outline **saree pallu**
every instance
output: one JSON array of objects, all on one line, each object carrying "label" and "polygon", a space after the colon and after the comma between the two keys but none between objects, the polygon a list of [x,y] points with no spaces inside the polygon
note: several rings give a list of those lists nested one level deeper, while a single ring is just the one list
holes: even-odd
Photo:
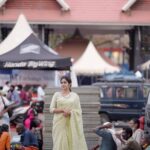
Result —
[{"label": "saree pallu", "polygon": [[[63,114],[54,114],[53,125],[52,135],[53,137],[53,150],[87,150],[87,147],[85,139],[83,130],[82,115],[79,98],[77,94],[70,92],[72,93],[69,98],[61,97],[62,96],[57,97],[57,102],[55,106],[55,107],[65,109],[71,110],[71,115],[68,117],[64,117]],[[52,109],[52,106],[51,107]]]}]

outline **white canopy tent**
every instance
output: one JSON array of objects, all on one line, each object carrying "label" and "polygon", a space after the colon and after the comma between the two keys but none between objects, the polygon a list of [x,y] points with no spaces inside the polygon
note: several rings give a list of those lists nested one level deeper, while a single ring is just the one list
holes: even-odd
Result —
[{"label": "white canopy tent", "polygon": [[70,58],[65,58],[61,57],[58,53],[51,48],[47,46],[41,41],[35,35],[30,26],[24,15],[20,15],[17,21],[15,26],[8,36],[7,37],[0,45],[0,68],[3,69],[38,69],[59,70],[69,70],[72,63]]},{"label": "white canopy tent", "polygon": [[86,49],[82,55],[73,66],[72,68],[78,76],[79,75],[101,75],[105,73],[109,73],[118,72],[120,71],[120,68],[117,66],[113,66],[109,64],[100,56],[92,42],[90,41]]},{"label": "white canopy tent", "polygon": [[[34,33],[29,24],[26,18],[23,14],[20,14],[16,23],[13,29],[10,33],[0,45],[0,55],[2,55],[6,53],[11,51],[11,50],[15,48],[19,45],[32,34],[34,34]],[[52,49],[47,46],[47,50],[54,54],[54,55],[58,55],[58,53]],[[46,48],[46,45],[45,46]]]},{"label": "white canopy tent", "polygon": [[13,49],[25,40],[29,35],[33,33],[33,32],[26,19],[24,15],[20,15],[17,21],[15,26],[11,32],[10,32],[9,36],[7,36],[5,40],[0,44],[0,55],[1,55],[10,51]]},{"label": "white canopy tent", "polygon": [[7,1],[8,0],[0,0],[0,7],[2,7]]},{"label": "white canopy tent", "polygon": [[[22,83],[23,85],[28,84],[48,84],[48,86],[52,86],[54,83],[54,76],[55,78],[54,70],[69,70],[71,65],[71,61],[70,58],[63,58],[54,50],[47,46],[38,39],[35,35],[28,22],[23,14],[21,14],[18,19],[14,27],[10,33],[0,45],[0,69],[9,69],[13,70],[13,72],[11,78],[11,82],[15,84],[17,84]],[[55,68],[52,68],[52,66],[47,66],[48,68],[45,67],[46,63],[44,62],[49,62],[47,64],[52,61],[55,62]],[[35,65],[36,61],[38,65],[30,67],[31,65]],[[43,60],[43,68],[41,67],[42,63],[41,63]],[[24,64],[23,68],[22,65],[17,65],[19,64]],[[47,76],[43,75],[47,73]],[[2,79],[0,77],[0,83]]]}]

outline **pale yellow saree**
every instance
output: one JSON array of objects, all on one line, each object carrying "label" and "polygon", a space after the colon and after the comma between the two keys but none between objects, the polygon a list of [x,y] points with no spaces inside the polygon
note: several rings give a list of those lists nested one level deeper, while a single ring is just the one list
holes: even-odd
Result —
[{"label": "pale yellow saree", "polygon": [[64,117],[62,113],[60,114],[54,114],[53,123],[52,135],[53,137],[53,150],[87,150],[87,147],[83,131],[82,114],[79,97],[76,93],[72,92],[67,96],[66,97],[62,96],[60,92],[56,92],[53,97],[52,100],[50,107],[50,112],[52,113],[55,108],[67,109],[71,109],[71,116],[66,118],[67,117]]}]

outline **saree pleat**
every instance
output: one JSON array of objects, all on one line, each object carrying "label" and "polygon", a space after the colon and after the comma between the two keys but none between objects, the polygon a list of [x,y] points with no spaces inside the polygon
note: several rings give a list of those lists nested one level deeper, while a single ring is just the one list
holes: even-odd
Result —
[{"label": "saree pleat", "polygon": [[53,137],[53,150],[87,150],[87,147],[84,135],[83,129],[82,116],[82,112],[81,110],[79,97],[76,93],[72,92],[71,93],[69,97],[65,97],[61,96],[61,94],[57,92],[53,97],[50,108],[50,113],[55,108],[70,109],[71,111],[71,115],[68,117],[64,117],[63,114],[54,114],[53,123],[52,135]]}]

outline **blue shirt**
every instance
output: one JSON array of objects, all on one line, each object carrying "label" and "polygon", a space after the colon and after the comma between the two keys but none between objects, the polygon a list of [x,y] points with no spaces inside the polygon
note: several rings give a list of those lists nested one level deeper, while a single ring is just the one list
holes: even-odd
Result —
[{"label": "blue shirt", "polygon": [[26,147],[30,146],[34,146],[38,147],[38,143],[37,139],[34,134],[30,131],[29,130],[25,130],[21,136],[21,141],[22,145]]},{"label": "blue shirt", "polygon": [[102,140],[100,146],[100,150],[117,150],[117,148],[116,144],[113,139],[112,134],[106,129],[98,129],[94,132],[101,137],[102,137]]},{"label": "blue shirt", "polygon": [[20,97],[18,93],[18,92],[14,90],[11,95],[11,101],[16,102],[18,105],[21,101]]}]

